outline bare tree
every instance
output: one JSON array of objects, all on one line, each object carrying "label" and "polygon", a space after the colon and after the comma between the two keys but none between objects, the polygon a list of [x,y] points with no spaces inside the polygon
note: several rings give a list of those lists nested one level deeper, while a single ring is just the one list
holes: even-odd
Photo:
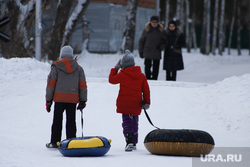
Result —
[{"label": "bare tree", "polygon": [[248,23],[248,54],[250,57],[250,23]]},{"label": "bare tree", "polygon": [[[192,16],[191,31],[191,36],[193,37],[191,37],[193,45],[194,45],[194,49],[197,50],[197,46],[196,35],[195,29],[196,15],[193,9]],[[192,4],[195,9],[196,5],[196,4],[194,3]]]},{"label": "bare tree", "polygon": [[[250,24],[248,20],[249,17],[250,19],[250,10],[248,10],[247,18],[246,18],[248,25],[248,48],[249,52],[248,50],[249,53],[248,53],[250,57]],[[250,3],[248,0],[248,8],[250,8]]]},{"label": "bare tree", "polygon": [[[0,17],[7,15],[11,17],[11,21],[9,25],[5,27],[4,31],[12,37],[9,43],[1,43],[0,48],[3,56],[7,58],[16,57],[34,57],[35,53],[34,40],[34,35],[35,15],[35,4],[36,0],[10,0],[12,1],[1,2],[1,9],[6,9],[0,11]],[[43,54],[48,54],[50,60],[56,60],[58,57],[60,49],[64,38],[66,42],[69,39],[76,24],[80,20],[82,20],[82,17],[90,1],[91,0],[79,0],[77,6],[74,11],[72,15],[70,16],[72,1],[64,0],[60,0],[57,8],[55,21],[53,27],[50,31],[52,33],[47,33],[48,35],[44,37],[43,43]],[[48,0],[42,0],[42,11],[46,12],[47,8],[49,8],[53,2]],[[67,27],[65,23],[69,23]],[[47,45],[49,48],[44,47]]]},{"label": "bare tree", "polygon": [[187,52],[189,52],[190,54],[191,49],[191,45],[190,38],[189,33],[190,35],[189,24],[189,15],[190,11],[189,8],[190,8],[189,4],[189,0],[185,0],[186,12],[186,16],[185,14],[186,18],[185,20],[186,26],[185,24],[186,32],[186,44]]},{"label": "bare tree", "polygon": [[57,9],[55,21],[53,26],[50,40],[49,44],[48,57],[50,60],[57,60],[58,56],[58,54],[60,51],[61,46],[64,35],[64,30],[68,19],[70,15],[70,10],[72,5],[72,1],[66,0],[62,0],[57,3],[59,3]]},{"label": "bare tree", "polygon": [[19,1],[8,1],[5,3],[3,3],[5,10],[0,12],[2,16],[6,15],[11,17],[11,20],[9,24],[3,28],[4,32],[11,35],[11,39],[9,43],[2,43],[1,41],[1,45],[0,45],[3,57],[7,58],[16,57],[32,57],[34,54],[34,43],[33,38],[30,33],[30,28],[31,30],[32,23],[34,23],[34,18],[35,0],[31,0],[29,1],[24,3],[24,4]]},{"label": "bare tree", "polygon": [[224,27],[224,21],[225,17],[224,19],[225,11],[225,0],[221,0],[221,4],[220,15],[219,30],[219,54],[221,55],[223,54],[223,50],[225,38]]},{"label": "bare tree", "polygon": [[219,0],[216,0],[215,3],[214,11],[215,9],[214,15],[213,30],[212,46],[212,54],[215,55],[216,53],[215,49],[216,50],[217,33],[218,25],[218,21],[219,5]]},{"label": "bare tree", "polygon": [[201,47],[200,49],[201,53],[208,55],[210,51],[210,0],[204,0],[204,4],[203,21],[202,37],[201,42]]},{"label": "bare tree", "polygon": [[242,1],[240,0],[238,0],[237,3],[237,45],[238,55],[241,55],[241,31],[242,27],[241,22],[241,5]]},{"label": "bare tree", "polygon": [[175,18],[176,20],[180,20],[180,16],[181,4],[181,0],[177,0],[176,4],[177,2],[176,7],[176,14]]},{"label": "bare tree", "polygon": [[184,4],[184,0],[181,0],[181,5],[180,9],[181,7],[180,14],[180,27],[183,29],[185,21],[185,14],[184,10],[185,12]]},{"label": "bare tree", "polygon": [[207,10],[205,10],[206,8],[206,0],[204,0],[203,15],[202,30],[201,42],[200,47],[200,52],[204,54],[205,54],[205,44],[206,38],[205,40],[206,36],[206,23],[207,25],[206,20],[207,22],[206,18],[206,14]]},{"label": "bare tree", "polygon": [[167,24],[168,26],[169,19],[170,7],[169,0],[166,0],[166,8],[165,21],[165,29],[169,28],[168,27]]},{"label": "bare tree", "polygon": [[208,55],[210,51],[210,37],[211,39],[210,30],[210,17],[211,5],[211,1],[209,0],[207,0],[207,13],[206,17],[207,21],[206,34],[206,53],[204,54]]},{"label": "bare tree", "polygon": [[48,43],[49,47],[48,54],[48,58],[51,60],[57,60],[57,59],[59,55],[60,49],[63,45],[68,44],[74,28],[75,28],[77,24],[82,18],[90,2],[90,0],[78,0],[78,2],[72,13],[70,13],[71,8],[73,3],[74,2],[66,0],[62,0],[57,3],[59,3],[57,9],[55,21],[52,29],[51,38],[49,38],[49,42]]},{"label": "bare tree", "polygon": [[136,17],[138,2],[138,0],[129,0],[128,2],[126,18],[126,24],[125,29],[123,34],[123,38],[122,42],[121,51],[125,51],[127,49],[131,51],[131,53],[134,49],[134,43],[135,33]]},{"label": "bare tree", "polygon": [[88,46],[88,42],[89,40],[90,34],[88,30],[88,25],[87,20],[85,14],[83,17],[83,30],[82,28],[83,32],[83,43],[82,52],[86,51]]},{"label": "bare tree", "polygon": [[228,53],[230,56],[231,53],[231,49],[230,51],[231,47],[231,44],[233,31],[235,20],[236,8],[237,4],[237,0],[234,0],[233,11],[232,15],[232,19],[230,27],[230,31],[228,45]]},{"label": "bare tree", "polygon": [[177,0],[176,13],[176,17],[175,18],[179,23],[180,28],[183,30],[184,24],[184,19],[185,21],[184,16],[184,1],[182,0]]},{"label": "bare tree", "polygon": [[[250,57],[250,24],[249,20],[250,16],[250,10],[247,10],[247,12],[243,17],[242,19],[245,19],[243,21],[247,23],[248,34],[245,35],[248,36],[248,54]],[[249,0],[246,2],[245,0],[245,5],[244,6],[248,9],[250,9],[250,1]]]},{"label": "bare tree", "polygon": [[67,22],[65,29],[64,36],[62,44],[62,46],[66,44],[69,44],[71,35],[72,35],[74,29],[77,25],[78,21],[83,19],[83,15],[84,15],[87,8],[90,2],[90,0],[78,0],[77,6],[75,8]]}]

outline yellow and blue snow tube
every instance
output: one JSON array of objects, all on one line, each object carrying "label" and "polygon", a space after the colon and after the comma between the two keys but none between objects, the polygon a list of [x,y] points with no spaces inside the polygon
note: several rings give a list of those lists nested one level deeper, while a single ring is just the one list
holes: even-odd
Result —
[{"label": "yellow and blue snow tube", "polygon": [[147,134],[146,138],[145,136],[144,144],[148,151],[153,154],[164,155],[183,156],[187,156],[198,157],[202,155],[205,155],[210,153],[214,147],[215,143],[212,137],[209,133],[203,131],[197,130],[184,130],[186,129],[179,130],[161,129],[157,129],[159,130],[154,130]]},{"label": "yellow and blue snow tube", "polygon": [[106,139],[105,137],[99,136],[90,136],[88,137],[81,137],[69,139],[64,140],[58,143],[58,148],[61,154],[62,154],[65,156],[73,157],[84,156],[102,156],[106,154],[109,150],[111,146],[111,144],[110,146],[111,140]]}]

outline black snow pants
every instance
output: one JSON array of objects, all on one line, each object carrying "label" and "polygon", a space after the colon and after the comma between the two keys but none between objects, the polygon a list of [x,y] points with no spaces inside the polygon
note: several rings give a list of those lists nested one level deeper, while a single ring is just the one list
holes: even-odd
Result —
[{"label": "black snow pants", "polygon": [[166,80],[172,81],[176,81],[177,71],[166,71]]},{"label": "black snow pants", "polygon": [[62,130],[63,114],[64,110],[66,110],[66,135],[67,139],[76,137],[76,124],[75,120],[76,116],[76,104],[74,103],[69,103],[55,102],[54,113],[53,122],[51,130],[51,143],[55,143],[55,144],[59,141],[61,141]]},{"label": "black snow pants", "polygon": [[[145,63],[144,61],[145,67],[145,74],[147,79],[156,80],[158,79],[159,69],[160,60],[157,60],[145,59]],[[153,66],[152,72],[151,70],[152,64]]]}]

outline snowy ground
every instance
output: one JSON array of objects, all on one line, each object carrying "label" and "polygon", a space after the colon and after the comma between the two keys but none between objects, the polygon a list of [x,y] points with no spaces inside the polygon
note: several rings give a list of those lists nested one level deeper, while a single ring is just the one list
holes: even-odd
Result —
[{"label": "snowy ground", "polygon": [[[129,153],[124,151],[125,142],[122,134],[121,121],[121,116],[115,112],[115,102],[120,86],[108,84],[109,69],[114,66],[121,56],[116,54],[109,54],[101,55],[88,53],[79,57],[78,61],[85,70],[88,87],[88,99],[87,106],[84,112],[84,136],[100,135],[112,140],[110,151],[104,157],[92,157],[70,158],[64,157],[56,150],[48,150],[44,145],[50,140],[50,130],[53,113],[48,114],[45,109],[45,95],[46,79],[50,69],[49,63],[36,61],[35,59],[26,58],[0,59],[0,104],[1,108],[0,115],[0,167],[52,167],[85,166],[89,167],[104,166],[113,166],[126,167],[130,166],[145,167],[159,166],[192,167],[192,158],[186,157],[159,156],[149,154],[143,144],[144,138],[153,128],[148,122],[144,114],[140,115],[140,122],[138,150]],[[184,53],[185,70],[177,72],[177,82],[165,82],[165,71],[161,68],[158,81],[149,81],[152,103],[151,107],[148,111],[154,124],[159,127],[169,129],[197,129],[209,132],[213,137],[217,147],[250,147],[250,135],[249,131],[250,125],[250,58],[246,50],[241,57],[236,55],[226,56],[203,56],[196,52]],[[81,136],[80,113],[77,113],[78,136]],[[141,66],[144,72],[143,60],[136,56],[136,64]],[[62,136],[65,138],[65,128]]]}]

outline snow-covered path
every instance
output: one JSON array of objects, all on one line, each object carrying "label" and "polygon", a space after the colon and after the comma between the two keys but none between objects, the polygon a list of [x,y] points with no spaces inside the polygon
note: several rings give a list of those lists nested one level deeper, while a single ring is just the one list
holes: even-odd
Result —
[{"label": "snow-covered path", "polygon": [[[125,142],[122,134],[121,119],[121,115],[115,112],[115,102],[119,89],[119,85],[112,85],[108,83],[108,79],[109,69],[115,65],[120,55],[100,55],[90,54],[79,59],[79,63],[84,67],[87,78],[88,90],[88,100],[86,109],[84,111],[84,136],[100,135],[112,140],[110,151],[104,157],[92,157],[70,158],[64,157],[56,150],[49,150],[45,147],[45,143],[49,142],[50,136],[50,129],[52,121],[53,113],[47,113],[45,109],[45,95],[46,79],[51,66],[47,63],[39,62],[33,59],[26,58],[20,59],[7,59],[0,58],[0,63],[2,68],[0,72],[0,107],[0,136],[1,140],[0,145],[0,167],[10,167],[14,166],[21,167],[52,167],[57,166],[64,167],[73,166],[71,167],[86,166],[90,167],[103,166],[118,166],[122,167],[133,166],[138,166],[150,167],[155,166],[188,167],[192,167],[192,158],[186,157],[156,156],[149,153],[143,145],[144,138],[150,131],[154,129],[148,122],[143,112],[140,117],[139,137],[138,150],[129,153],[124,151]],[[235,56],[229,57],[212,59],[201,55],[195,55],[187,54],[186,58],[186,69],[177,76],[177,82],[168,82],[164,81],[164,71],[160,71],[160,76],[159,81],[149,81],[152,103],[148,112],[154,124],[159,127],[169,129],[197,129],[209,132],[213,137],[215,141],[216,147],[250,147],[250,136],[249,132],[250,122],[250,68],[245,68],[250,66],[250,58],[243,56],[239,58]],[[219,69],[220,73],[208,82],[207,79],[199,78],[205,74],[209,76],[215,75],[215,69]],[[80,113],[77,113],[78,136],[81,136]],[[137,64],[143,66],[143,60],[136,57]],[[203,67],[203,74],[199,73],[195,69]],[[65,138],[65,129],[63,129],[63,138]],[[226,79],[220,78],[224,75]],[[232,77],[227,78],[228,74]],[[188,77],[183,74],[190,75]]]}]

